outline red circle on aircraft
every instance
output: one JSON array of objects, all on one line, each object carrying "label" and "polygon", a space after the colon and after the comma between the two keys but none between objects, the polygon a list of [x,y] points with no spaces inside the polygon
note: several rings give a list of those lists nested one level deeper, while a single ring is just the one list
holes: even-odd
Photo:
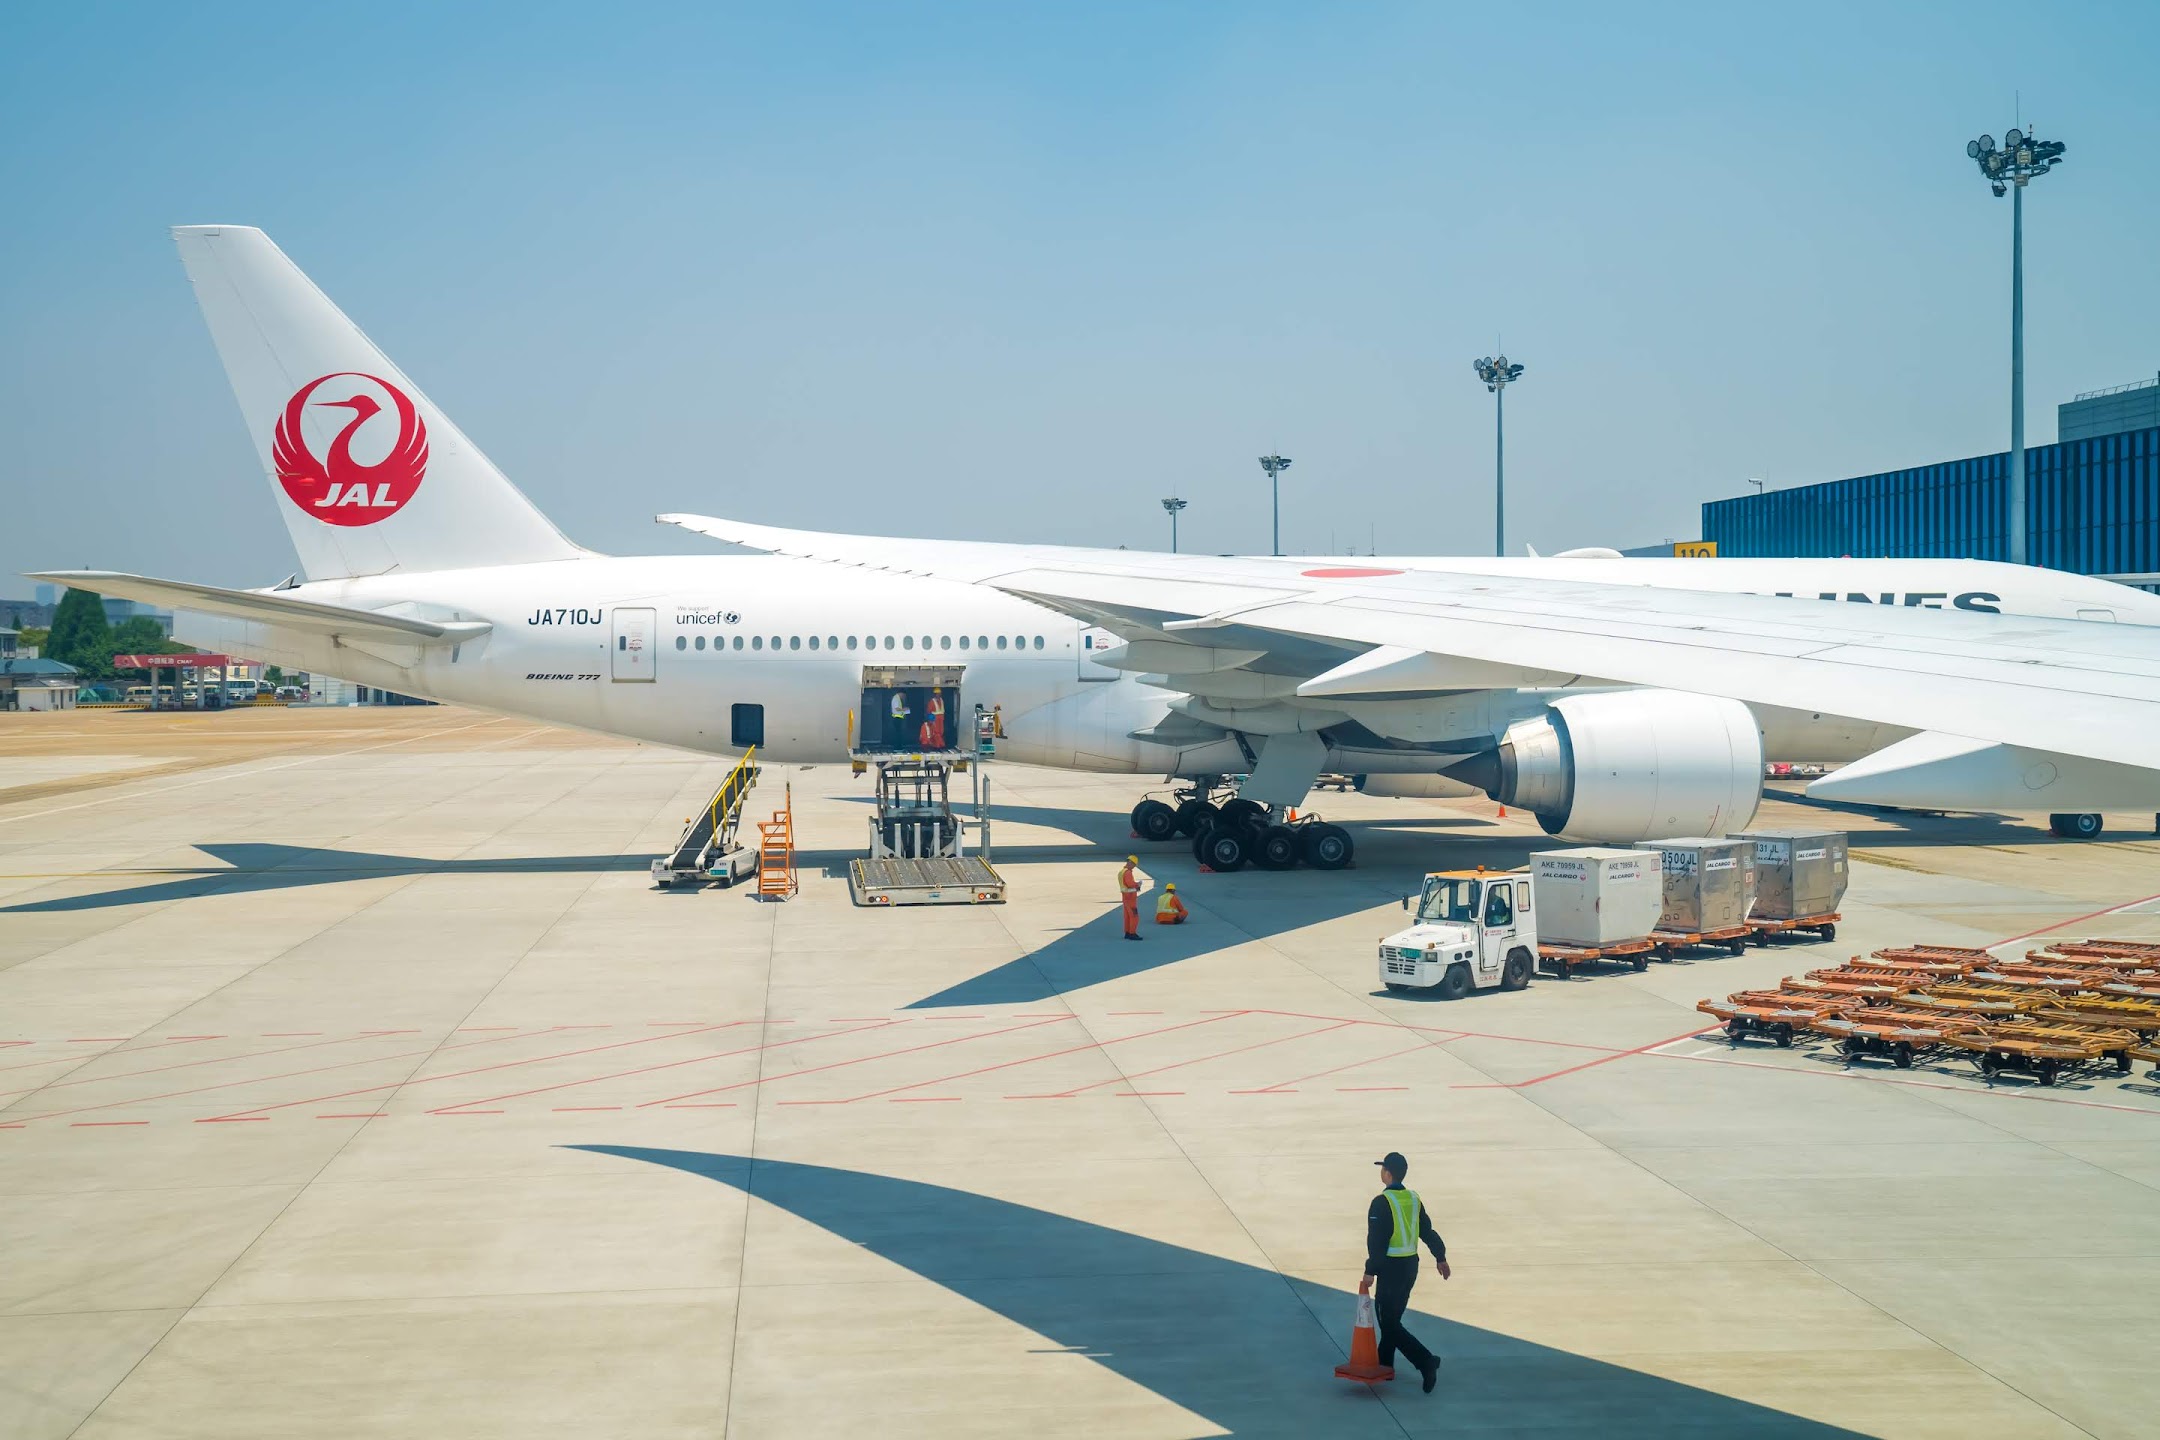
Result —
[{"label": "red circle on aircraft", "polygon": [[[323,523],[351,527],[376,523],[397,512],[414,494],[425,476],[429,453],[426,427],[410,397],[382,378],[360,372],[334,372],[309,382],[291,396],[276,427],[272,459],[281,485],[294,503]],[[385,408],[368,387],[376,387],[389,398],[398,431],[383,457],[370,465],[357,461],[350,452],[355,437]],[[303,425],[310,408],[350,411],[322,457],[309,448]],[[313,400],[317,391],[328,384],[342,398]]]},{"label": "red circle on aircraft", "polygon": [[1301,572],[1302,576],[1312,578],[1360,578],[1393,576],[1406,573],[1397,569],[1354,567],[1338,567],[1314,569]]}]

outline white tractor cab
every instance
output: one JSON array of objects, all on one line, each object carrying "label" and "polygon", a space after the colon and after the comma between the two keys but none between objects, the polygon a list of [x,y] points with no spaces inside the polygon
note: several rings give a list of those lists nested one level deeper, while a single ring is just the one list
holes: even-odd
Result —
[{"label": "white tractor cab", "polygon": [[1520,990],[1528,985],[1536,966],[1538,948],[1532,878],[1527,872],[1440,871],[1426,875],[1413,925],[1385,938],[1379,945],[1379,976],[1390,992],[1429,987],[1448,999],[1460,998],[1475,989]]}]

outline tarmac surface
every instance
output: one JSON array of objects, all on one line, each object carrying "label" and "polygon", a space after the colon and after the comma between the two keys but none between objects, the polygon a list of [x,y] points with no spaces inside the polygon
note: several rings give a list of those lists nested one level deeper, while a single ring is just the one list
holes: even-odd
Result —
[{"label": "tarmac surface", "polygon": [[[995,860],[1012,887],[1006,906],[857,910],[841,877],[863,840],[868,786],[839,767],[766,769],[752,817],[793,798],[804,867],[795,899],[654,891],[647,874],[726,763],[449,708],[0,716],[0,1436],[775,1436],[2142,1436],[2160,1427],[2160,1088],[2146,1072],[1988,1085],[1964,1062],[1845,1066],[1827,1049],[1730,1048],[1693,1003],[1894,943],[2026,946],[2052,935],[2160,938],[2160,851],[2147,816],[2110,816],[2110,838],[2081,845],[1999,817],[1892,817],[1772,799],[1760,822],[1847,825],[1857,862],[1838,938],[1442,1002],[1381,991],[1372,948],[1426,868],[1511,865],[1552,841],[1486,802],[1324,797],[1360,844],[1353,871],[1201,875],[1183,846],[1142,849],[1152,881],[1177,880],[1193,922],[1122,943],[1113,877],[1142,782],[995,765]],[[1417,1286],[1411,1326],[1447,1359],[1437,1392],[1341,1382],[1374,1157],[1402,1149],[1456,1267]]]}]

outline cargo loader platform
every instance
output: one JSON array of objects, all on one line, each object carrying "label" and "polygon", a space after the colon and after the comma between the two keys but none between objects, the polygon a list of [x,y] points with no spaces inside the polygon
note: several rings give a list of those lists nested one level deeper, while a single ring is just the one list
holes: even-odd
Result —
[{"label": "cargo loader platform", "polygon": [[872,906],[1004,902],[1006,881],[985,859],[971,855],[932,858],[872,857],[849,861],[850,889],[856,904]]}]

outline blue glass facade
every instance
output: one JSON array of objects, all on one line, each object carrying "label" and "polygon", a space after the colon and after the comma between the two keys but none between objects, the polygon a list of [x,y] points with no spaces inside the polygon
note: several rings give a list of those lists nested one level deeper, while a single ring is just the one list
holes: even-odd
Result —
[{"label": "blue glass facade", "polygon": [[[1702,538],[1716,541],[1720,557],[1913,557],[2007,559],[2005,498],[2009,454],[2001,453],[1706,503],[1702,508]],[[2028,530],[2035,564],[2090,574],[2160,573],[2160,427],[2027,449]]]}]

